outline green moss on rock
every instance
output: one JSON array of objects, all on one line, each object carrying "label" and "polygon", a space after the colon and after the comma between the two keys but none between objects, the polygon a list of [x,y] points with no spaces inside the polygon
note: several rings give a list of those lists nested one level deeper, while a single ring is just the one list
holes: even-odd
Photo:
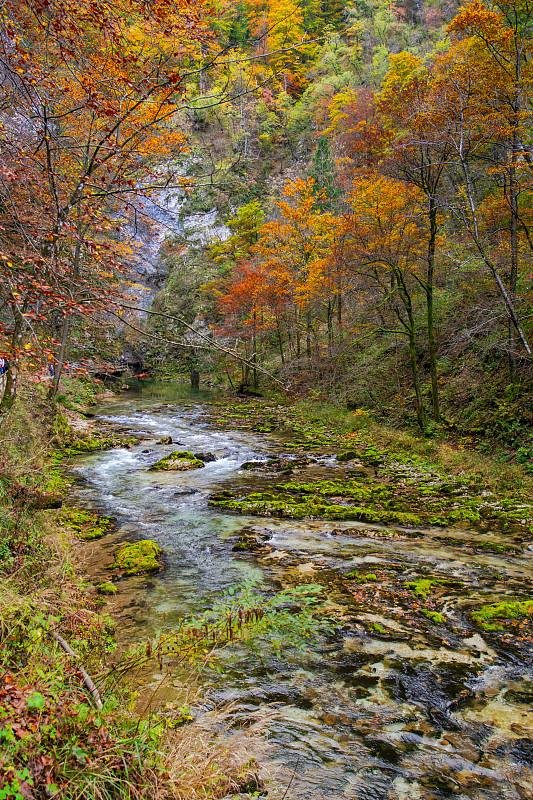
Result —
[{"label": "green moss on rock", "polygon": [[417,597],[420,597],[426,600],[431,590],[434,585],[434,582],[428,579],[419,579],[421,580],[406,582],[405,584],[406,588],[411,589]]},{"label": "green moss on rock", "polygon": [[158,544],[151,540],[143,540],[136,543],[123,544],[115,553],[115,561],[107,568],[120,576],[129,576],[160,571],[161,565],[158,557],[161,555],[162,551]]},{"label": "green moss on rock", "polygon": [[99,539],[112,529],[113,524],[110,518],[94,514],[75,507],[63,507],[60,516],[61,521],[75,532],[78,538],[85,540],[90,540]]},{"label": "green moss on rock", "polygon": [[128,448],[139,443],[139,439],[134,437],[125,438],[117,436],[111,437],[88,436],[84,438],[73,441],[56,453],[56,460],[60,460],[64,457],[69,457],[99,451],[107,450],[117,448]]},{"label": "green moss on rock", "polygon": [[351,580],[355,580],[357,583],[361,583],[376,582],[379,580],[375,573],[371,573],[361,574],[356,570],[352,570],[351,572],[345,574],[343,577]]},{"label": "green moss on rock", "polygon": [[118,592],[118,588],[114,583],[110,582],[106,582],[98,585],[97,590],[98,594],[103,595],[113,595]]},{"label": "green moss on rock", "polygon": [[174,451],[160,460],[149,468],[153,471],[184,471],[196,469],[204,467],[204,462],[196,458],[191,452],[185,451]]},{"label": "green moss on rock", "polygon": [[504,631],[503,625],[490,623],[489,620],[493,620],[516,619],[522,617],[533,617],[533,600],[524,601],[503,602],[485,605],[472,613],[472,619],[483,628],[488,631]]},{"label": "green moss on rock", "polygon": [[400,511],[336,504],[315,496],[297,497],[288,492],[254,492],[242,498],[228,497],[217,499],[216,495],[211,497],[210,504],[215,507],[243,514],[298,519],[309,518],[321,518],[335,520],[354,520],[372,523],[384,523],[391,522],[411,526],[417,526],[421,524],[421,519],[416,515]]},{"label": "green moss on rock", "polygon": [[358,453],[354,450],[346,450],[337,454],[337,461],[342,462],[347,462],[358,458]]},{"label": "green moss on rock", "polygon": [[428,619],[437,624],[443,624],[445,621],[443,615],[438,612],[432,611],[426,608],[422,608],[421,611]]}]

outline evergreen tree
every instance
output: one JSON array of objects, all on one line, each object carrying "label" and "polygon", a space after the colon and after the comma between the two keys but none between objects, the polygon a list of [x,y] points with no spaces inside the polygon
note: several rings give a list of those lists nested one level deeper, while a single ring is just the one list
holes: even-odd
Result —
[{"label": "evergreen tree", "polygon": [[311,172],[311,176],[314,180],[313,194],[317,195],[322,192],[326,195],[326,199],[322,198],[318,199],[315,206],[322,211],[333,211],[336,206],[340,191],[336,184],[337,177],[335,165],[329,142],[326,136],[322,135],[318,141],[317,149],[314,156]]}]

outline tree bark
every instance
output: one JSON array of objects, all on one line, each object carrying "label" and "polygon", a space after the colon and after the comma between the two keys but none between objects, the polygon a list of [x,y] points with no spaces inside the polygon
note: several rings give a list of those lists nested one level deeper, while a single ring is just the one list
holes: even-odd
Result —
[{"label": "tree bark", "polygon": [[15,319],[10,351],[8,361],[8,370],[6,376],[4,392],[0,401],[0,426],[4,423],[9,413],[15,402],[17,396],[18,382],[18,353],[24,331],[25,324],[23,314],[15,307],[14,313]]},{"label": "tree bark", "polygon": [[[519,123],[516,121],[513,137],[511,157],[511,163],[509,175],[509,199],[511,214],[511,264],[509,286],[509,292],[511,300],[514,306],[516,298],[518,275],[518,194],[516,174],[516,167],[518,152],[518,139],[516,125]],[[513,324],[510,319],[508,324],[509,354],[509,366],[510,380],[513,385],[517,382],[517,367],[515,333]]]},{"label": "tree bark", "polygon": [[416,332],[411,297],[403,275],[400,269],[395,269],[394,272],[397,284],[399,294],[402,300],[407,316],[407,323],[402,317],[398,309],[395,310],[398,318],[406,330],[408,337],[410,363],[415,394],[417,420],[420,428],[424,431],[427,423],[425,410],[420,385],[420,380],[416,350]]},{"label": "tree bark", "polygon": [[436,422],[440,422],[440,414],[435,336],[434,321],[434,284],[435,250],[437,231],[437,207],[434,194],[429,194],[429,208],[430,236],[428,246],[428,254],[427,258],[428,264],[426,290],[427,312],[427,323],[430,369],[431,384],[432,414],[433,418]]}]

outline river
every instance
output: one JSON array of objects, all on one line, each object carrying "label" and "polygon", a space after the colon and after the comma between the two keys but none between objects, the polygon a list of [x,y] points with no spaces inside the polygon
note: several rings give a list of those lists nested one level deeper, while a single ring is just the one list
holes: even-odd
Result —
[{"label": "river", "polygon": [[[208,505],[209,496],[225,487],[254,489],[275,478],[240,469],[243,462],[295,455],[281,436],[234,429],[219,430],[205,415],[209,395],[193,397],[181,386],[156,384],[113,400],[96,410],[99,426],[141,437],[140,445],[90,454],[73,460],[71,502],[116,518],[116,532],[85,548],[86,567],[92,580],[102,580],[113,549],[121,540],[154,539],[164,550],[164,569],[156,576],[130,578],[119,583],[119,598],[113,601],[123,639],[131,641],[174,626],[183,617],[212,605],[226,589],[251,579],[264,582],[267,589],[309,582],[325,585],[336,628],[306,653],[294,650],[284,654],[237,651],[221,678],[211,677],[206,688],[216,702],[235,701],[235,717],[243,720],[264,708],[275,709],[277,716],[268,724],[266,764],[282,764],[282,769],[271,768],[267,786],[272,800],[332,800],[439,800],[443,798],[524,800],[533,796],[533,670],[528,648],[509,647],[472,625],[464,609],[474,600],[493,602],[496,582],[507,576],[504,593],[531,597],[532,553],[527,546],[512,553],[474,553],[461,546],[466,531],[436,528],[388,538],[385,529],[364,523],[275,519],[218,512]],[[374,606],[342,577],[353,569],[417,580],[421,575],[439,574],[442,609],[449,609],[454,621],[446,626],[415,623],[390,592],[374,593]],[[212,453],[216,458],[201,469],[179,473],[148,471],[154,462],[175,449]],[[269,544],[264,553],[235,553],[232,549],[243,529]],[[340,468],[331,455],[325,455],[301,475],[309,480],[313,473],[333,477]],[[156,444],[164,436],[172,436],[173,445]]]}]

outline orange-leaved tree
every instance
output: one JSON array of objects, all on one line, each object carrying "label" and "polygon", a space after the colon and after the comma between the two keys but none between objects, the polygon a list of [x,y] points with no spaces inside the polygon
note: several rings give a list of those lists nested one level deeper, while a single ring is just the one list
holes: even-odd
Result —
[{"label": "orange-leaved tree", "polygon": [[300,356],[300,332],[305,329],[307,358],[311,357],[313,335],[317,338],[313,323],[320,315],[322,308],[332,308],[332,298],[339,293],[338,275],[332,255],[336,242],[341,234],[342,220],[329,212],[323,212],[316,206],[322,195],[314,193],[314,178],[291,180],[284,189],[284,199],[276,202],[280,217],[262,227],[258,243],[255,249],[256,257],[264,263],[269,275],[276,285],[283,286],[292,299],[292,320],[287,320],[288,334],[294,327],[297,355]]},{"label": "orange-leaved tree", "polygon": [[[455,42],[449,57],[439,58],[441,79],[445,79],[444,69],[449,70],[449,77],[456,88],[456,104],[462,111],[461,127],[465,138],[472,134],[472,121],[482,130],[487,146],[482,154],[485,168],[492,161],[490,172],[494,188],[501,193],[506,210],[495,230],[506,229],[508,236],[508,280],[505,289],[480,230],[471,161],[464,153],[459,157],[465,178],[469,209],[468,228],[483,259],[495,277],[509,317],[509,361],[512,382],[517,380],[515,333],[530,357],[532,353],[515,308],[520,275],[521,236],[533,248],[529,219],[523,210],[530,205],[523,198],[530,193],[533,168],[530,133],[533,122],[533,7],[528,0],[487,1],[475,0],[461,8],[448,29]],[[454,64],[453,52],[458,52],[461,57]],[[468,51],[468,60],[461,56]],[[529,270],[527,257],[524,267]]]},{"label": "orange-leaved tree", "polygon": [[382,315],[374,331],[403,336],[407,339],[418,423],[423,430],[426,425],[426,414],[421,392],[417,353],[416,290],[423,285],[424,261],[425,260],[428,222],[424,206],[424,193],[412,184],[378,175],[356,179],[349,202],[352,211],[346,216],[347,238],[352,255],[352,268],[365,280],[371,294],[378,294],[374,298],[374,307],[379,310],[386,308],[396,321],[396,326],[389,325]]},{"label": "orange-leaved tree", "polygon": [[29,331],[38,339],[38,327],[53,314],[64,319],[56,373],[60,371],[70,315],[105,309],[112,298],[116,268],[122,254],[111,232],[138,202],[138,196],[177,180],[178,156],[186,147],[178,116],[186,97],[187,82],[197,69],[199,49],[210,45],[209,15],[202,0],[156,0],[148,5],[140,0],[34,0],[4,3],[0,12],[2,78],[0,84],[1,135],[0,214],[1,243],[0,276],[4,305],[2,334],[10,337],[8,387],[1,404],[7,410],[15,398],[16,376],[24,335]]},{"label": "orange-leaved tree", "polygon": [[[528,201],[531,191],[531,174],[525,154],[516,152],[512,142],[525,135],[522,121],[519,126],[515,116],[505,111],[505,102],[497,100],[513,89],[504,70],[489,69],[486,54],[475,37],[468,37],[454,42],[448,50],[435,56],[432,62],[430,113],[450,147],[450,166],[454,174],[455,196],[451,209],[470,237],[475,251],[492,275],[502,298],[510,329],[510,357],[511,377],[515,376],[515,334],[530,358],[533,352],[516,308],[518,267],[521,249],[520,237],[530,243]],[[498,262],[502,252],[502,234],[507,236],[508,255],[502,271]],[[497,208],[503,211],[507,211],[496,219],[494,213]],[[527,146],[523,143],[518,145],[519,149]]]},{"label": "orange-leaved tree", "polygon": [[440,419],[437,367],[437,350],[434,317],[434,293],[437,245],[439,225],[442,218],[443,197],[446,173],[453,148],[446,134],[447,129],[441,114],[433,105],[431,66],[423,62],[421,58],[409,52],[403,52],[389,57],[390,67],[376,100],[379,113],[384,129],[388,135],[388,147],[382,156],[381,169],[388,174],[406,181],[421,190],[425,196],[425,212],[427,216],[426,268],[419,278],[426,296],[427,332],[431,383],[432,415],[436,422]]}]

